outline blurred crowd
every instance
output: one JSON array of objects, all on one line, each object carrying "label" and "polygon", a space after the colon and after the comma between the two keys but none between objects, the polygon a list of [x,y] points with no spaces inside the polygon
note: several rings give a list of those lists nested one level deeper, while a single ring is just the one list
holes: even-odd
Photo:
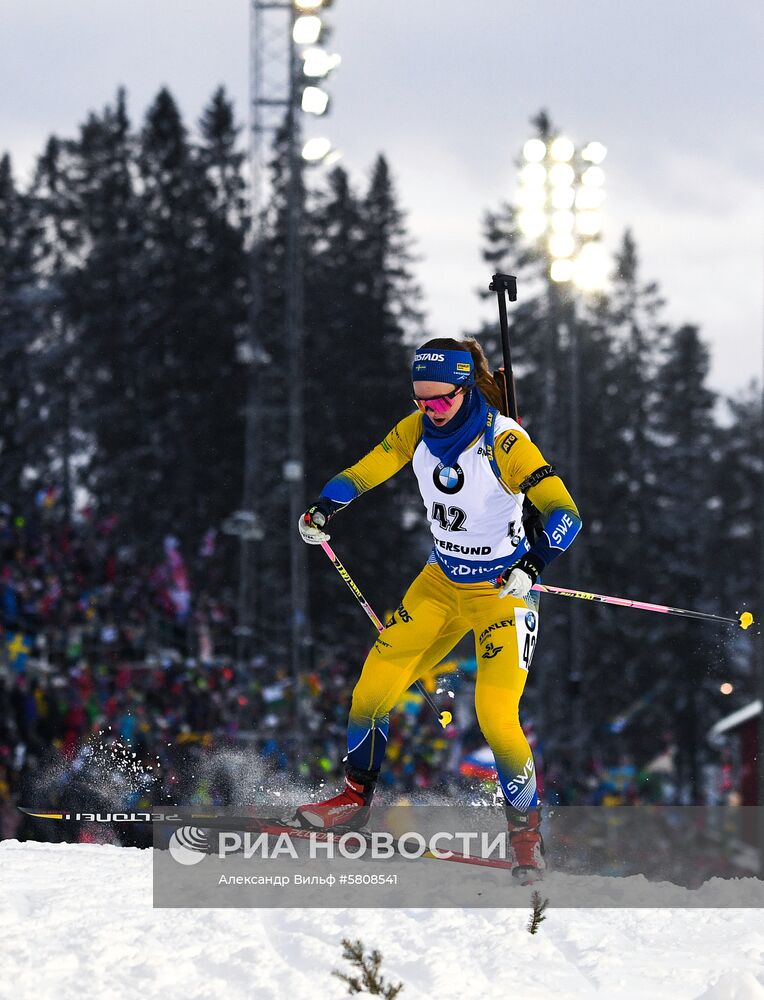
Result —
[{"label": "blurred crowd", "polygon": [[[334,651],[331,657],[319,657],[302,679],[298,713],[291,673],[278,659],[257,656],[243,665],[234,656],[235,598],[223,587],[216,587],[216,547],[213,532],[206,535],[189,570],[176,539],[168,537],[155,563],[142,560],[120,538],[118,520],[85,510],[70,524],[44,498],[27,517],[0,504],[0,836],[56,836],[49,826],[23,819],[15,804],[90,810],[192,803],[223,805],[251,801],[267,791],[262,781],[251,781],[239,762],[256,758],[256,774],[278,777],[290,772],[314,788],[340,774],[350,693],[366,650]],[[393,720],[386,782],[401,790],[432,787],[454,751],[434,719],[420,718],[421,700],[414,700]]]},{"label": "blurred crowd", "polygon": [[[85,510],[70,524],[42,501],[28,518],[0,504],[0,837],[59,838],[52,825],[23,818],[14,806],[109,810],[178,804],[241,805],[288,800],[289,775],[300,789],[333,790],[340,775],[350,694],[367,650],[336,647],[330,655],[318,655],[301,682],[298,702],[287,663],[260,655],[243,665],[234,657],[235,603],[233,595],[215,583],[215,537],[208,533],[188,569],[177,540],[168,536],[155,562],[143,561],[120,539],[118,521]],[[491,766],[464,764],[485,747],[473,713],[474,675],[454,661],[425,681],[435,699],[455,711],[455,724],[444,731],[420,695],[411,690],[391,718],[387,759],[381,777],[382,796],[415,798],[419,793],[489,803],[496,787]],[[544,745],[531,741],[544,782],[544,800],[552,805],[614,805],[672,801],[671,762],[646,771],[625,758],[613,764],[592,756],[582,770],[560,760],[544,768]]]}]

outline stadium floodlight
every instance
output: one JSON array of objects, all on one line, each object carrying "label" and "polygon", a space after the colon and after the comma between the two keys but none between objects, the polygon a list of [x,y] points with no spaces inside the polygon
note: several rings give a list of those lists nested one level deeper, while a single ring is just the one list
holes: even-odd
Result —
[{"label": "stadium floodlight", "polygon": [[296,44],[301,45],[313,45],[318,41],[322,28],[322,22],[320,18],[314,15],[304,15],[297,18],[294,23],[293,30],[293,39]]},{"label": "stadium floodlight", "polygon": [[573,235],[569,233],[554,233],[550,238],[548,244],[548,248],[552,257],[557,258],[569,258],[573,256],[576,246],[575,240]]},{"label": "stadium floodlight", "polygon": [[302,151],[302,158],[308,162],[317,162],[325,159],[330,153],[332,149],[332,143],[328,138],[322,137],[315,137],[307,141],[304,145]]},{"label": "stadium floodlight", "polygon": [[553,187],[569,187],[573,185],[575,178],[575,172],[572,166],[566,163],[557,163],[549,169],[549,180]]},{"label": "stadium floodlight", "polygon": [[342,158],[343,154],[341,150],[333,149],[324,157],[323,162],[324,166],[328,167],[339,161]]},{"label": "stadium floodlight", "polygon": [[575,198],[575,205],[578,210],[592,210],[601,208],[605,198],[605,193],[603,189],[590,186],[582,186],[577,192]]},{"label": "stadium floodlight", "polygon": [[523,155],[526,161],[530,163],[539,163],[545,159],[546,153],[546,144],[540,139],[534,138],[526,141],[523,147]]},{"label": "stadium floodlight", "polygon": [[581,180],[584,185],[588,187],[590,186],[595,188],[603,186],[605,178],[604,171],[598,166],[591,166],[581,174]]},{"label": "stadium floodlight", "polygon": [[326,112],[329,101],[329,95],[318,87],[309,86],[304,89],[302,97],[301,107],[304,112],[317,115],[322,115]]},{"label": "stadium floodlight", "polygon": [[572,159],[575,152],[575,148],[573,143],[568,137],[560,136],[553,141],[550,150],[550,154],[553,160],[557,162],[566,163]]},{"label": "stadium floodlight", "polygon": [[294,5],[296,9],[302,12],[308,12],[315,11],[321,8],[325,0],[294,0]]},{"label": "stadium floodlight", "polygon": [[518,189],[515,201],[520,208],[529,209],[543,210],[546,203],[546,192],[543,186],[523,186]]},{"label": "stadium floodlight", "polygon": [[576,220],[574,213],[568,210],[560,210],[554,212],[551,217],[551,228],[554,233],[572,233]]},{"label": "stadium floodlight", "polygon": [[587,144],[581,154],[583,159],[588,162],[598,165],[602,163],[607,154],[607,149],[602,143],[594,141]]},{"label": "stadium floodlight", "polygon": [[305,76],[312,78],[324,78],[334,69],[341,63],[341,57],[336,54],[330,54],[323,49],[318,47],[311,47],[303,51],[303,72]]},{"label": "stadium floodlight", "polygon": [[606,149],[602,143],[590,142],[582,151],[567,136],[557,135],[543,141],[540,137],[527,140],[523,146],[523,161],[520,167],[520,184],[515,194],[516,224],[525,238],[536,245],[546,258],[549,278],[556,283],[571,283],[586,291],[597,291],[605,287],[609,273],[609,261],[600,241],[603,219],[601,210],[605,200],[605,173],[599,165],[605,157]]},{"label": "stadium floodlight", "polygon": [[574,263],[574,280],[576,285],[583,290],[592,292],[603,289],[607,282],[609,263],[605,250],[601,243],[589,242],[584,245]]},{"label": "stadium floodlight", "polygon": [[546,170],[542,164],[538,163],[528,163],[520,170],[520,177],[522,182],[529,186],[540,186],[545,184],[547,176]]},{"label": "stadium floodlight", "polygon": [[572,280],[574,272],[574,266],[573,261],[569,259],[560,258],[553,261],[550,268],[550,276],[553,281],[560,283]]},{"label": "stadium floodlight", "polygon": [[572,186],[557,186],[553,188],[551,195],[551,203],[554,210],[567,210],[572,208],[575,202],[576,197],[575,190]]},{"label": "stadium floodlight", "polygon": [[518,218],[518,223],[523,234],[531,239],[536,239],[543,235],[547,227],[547,217],[544,211],[534,210],[526,210],[519,213]]},{"label": "stadium floodlight", "polygon": [[598,235],[602,227],[602,214],[598,211],[587,211],[578,212],[576,216],[576,228],[581,235],[591,237]]}]

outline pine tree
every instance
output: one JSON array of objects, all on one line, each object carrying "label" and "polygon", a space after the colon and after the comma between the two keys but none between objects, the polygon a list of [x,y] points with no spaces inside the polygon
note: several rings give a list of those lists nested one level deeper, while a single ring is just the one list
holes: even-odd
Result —
[{"label": "pine tree", "polygon": [[200,121],[201,143],[196,151],[205,176],[204,224],[205,230],[202,283],[197,292],[203,301],[205,329],[205,350],[195,363],[205,365],[203,397],[206,401],[196,443],[198,468],[195,500],[199,524],[217,525],[231,511],[237,508],[241,494],[245,388],[246,371],[238,358],[239,347],[246,339],[249,297],[249,257],[246,243],[249,225],[243,169],[245,156],[238,143],[240,130],[235,121],[233,105],[221,87],[213,96]]},{"label": "pine tree", "polygon": [[79,371],[75,329],[71,316],[69,296],[72,278],[84,249],[85,236],[80,225],[76,193],[76,159],[73,143],[52,136],[37,163],[31,190],[27,198],[28,224],[32,233],[38,290],[38,330],[34,345],[35,371],[35,411],[44,444],[37,452],[34,474],[36,485],[62,489],[64,515],[69,516],[72,508],[74,455],[88,450],[90,443],[78,427],[76,375]]},{"label": "pine tree", "polygon": [[3,417],[0,433],[0,497],[6,502],[23,498],[30,486],[25,480],[25,469],[39,467],[42,458],[40,430],[37,411],[39,389],[35,362],[34,343],[39,334],[39,293],[34,266],[33,234],[29,226],[28,201],[16,188],[13,178],[10,157],[6,155],[0,157],[0,401]]},{"label": "pine tree", "polygon": [[358,402],[363,398],[363,386],[359,384],[365,355],[376,352],[364,329],[364,314],[368,292],[368,281],[361,255],[363,233],[360,205],[344,170],[336,167],[329,176],[326,188],[317,194],[309,216],[313,246],[311,266],[306,276],[306,301],[305,332],[309,348],[306,358],[306,396],[317,406],[316,415],[321,417],[323,432],[312,448],[308,476],[310,496],[322,486],[338,462],[358,448],[359,426],[368,428],[369,414]]},{"label": "pine tree", "polygon": [[[713,470],[717,433],[713,418],[714,394],[706,387],[710,356],[695,327],[686,325],[673,332],[656,379],[662,403],[657,411],[658,453],[656,489],[653,501],[657,511],[655,537],[661,555],[654,565],[666,565],[660,581],[662,601],[671,605],[709,610],[717,608],[718,594],[713,592],[716,578],[711,555],[717,546],[719,519],[713,489],[715,476]],[[679,751],[680,785],[685,801],[700,802],[702,793],[700,778],[704,683],[713,669],[719,643],[718,630],[678,618],[666,629],[661,650],[656,650],[652,666],[659,675],[672,679],[670,706],[673,710],[674,731]]]},{"label": "pine tree", "polygon": [[[598,300],[589,312],[588,323],[597,334],[581,363],[584,430],[582,438],[581,503],[586,521],[584,574],[590,590],[636,597],[654,593],[655,582],[649,571],[660,551],[654,537],[655,517],[651,504],[657,480],[655,442],[659,395],[656,379],[667,331],[662,315],[662,301],[656,284],[642,280],[636,244],[627,231],[616,255],[614,272],[607,296]],[[594,717],[607,724],[621,717],[624,711],[655,688],[660,679],[653,670],[653,652],[661,647],[662,624],[606,608],[586,609],[588,674],[587,694]],[[639,741],[640,725],[617,734],[612,750],[631,747],[631,737]],[[620,682],[616,687],[609,682],[617,669]]]},{"label": "pine tree", "polygon": [[162,89],[149,110],[141,133],[138,156],[141,186],[140,205],[145,227],[142,298],[144,314],[140,325],[146,364],[142,373],[147,435],[144,445],[147,464],[144,503],[148,525],[163,521],[187,537],[192,526],[197,538],[200,526],[194,523],[193,512],[196,462],[194,452],[197,424],[205,420],[205,409],[201,389],[211,370],[206,368],[207,340],[215,336],[206,328],[198,290],[204,252],[203,224],[199,208],[203,195],[203,174],[196,161],[177,105],[167,89]]},{"label": "pine tree", "polygon": [[119,91],[114,106],[107,106],[100,115],[91,113],[81,128],[77,141],[70,144],[73,162],[69,213],[83,249],[61,283],[62,305],[66,315],[69,340],[67,384],[75,404],[73,416],[86,441],[90,460],[81,473],[84,483],[105,509],[120,516],[122,529],[131,540],[135,528],[146,523],[139,496],[150,472],[146,457],[145,439],[148,404],[142,391],[144,366],[149,363],[141,349],[140,263],[145,239],[134,178],[134,148],[124,91]]},{"label": "pine tree", "polygon": [[76,265],[70,268],[62,293],[76,338],[74,390],[90,455],[84,481],[105,508],[120,514],[124,531],[153,554],[163,534],[176,533],[195,548],[205,529],[218,524],[239,502],[243,415],[243,371],[236,357],[247,309],[247,257],[242,162],[231,104],[219,90],[202,116],[200,144],[191,143],[172,96],[163,89],[150,109],[139,138],[131,130],[123,91],[114,105],[88,117],[73,148],[70,216],[83,248]]},{"label": "pine tree", "polygon": [[751,601],[752,596],[747,589],[757,574],[756,563],[760,549],[762,478],[761,456],[762,418],[762,396],[760,383],[752,382],[734,397],[726,400],[730,420],[725,422],[718,430],[718,454],[715,469],[717,476],[715,487],[722,526],[723,541],[715,555],[715,564],[718,568],[719,580],[726,588],[725,594],[719,596],[726,606],[737,607]]},{"label": "pine tree", "polygon": [[199,151],[190,140],[174,100],[167,90],[162,90],[148,111],[138,144],[137,159],[140,183],[137,204],[143,224],[143,241],[138,266],[141,312],[133,328],[134,368],[138,412],[133,414],[137,459],[131,471],[140,477],[141,488],[135,520],[154,544],[169,529],[195,548],[204,531],[238,506],[243,386],[243,375],[236,359],[236,345],[245,318],[245,260],[241,186],[233,180],[242,160],[235,148],[236,131],[229,102],[219,91],[202,119],[202,146]]}]

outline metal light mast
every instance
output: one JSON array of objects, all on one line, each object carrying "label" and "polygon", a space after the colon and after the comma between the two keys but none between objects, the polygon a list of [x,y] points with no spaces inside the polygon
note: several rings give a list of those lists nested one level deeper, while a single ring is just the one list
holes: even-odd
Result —
[{"label": "metal light mast", "polygon": [[258,607],[258,556],[256,544],[263,538],[263,528],[258,517],[258,471],[262,466],[262,415],[260,403],[260,379],[262,370],[270,359],[264,350],[260,333],[262,302],[262,250],[264,238],[263,210],[266,203],[267,163],[270,136],[284,116],[288,104],[291,61],[292,4],[250,1],[249,44],[249,154],[252,233],[250,255],[250,301],[248,337],[241,358],[247,366],[243,491],[241,508],[225,522],[223,530],[240,538],[240,549],[237,640],[237,659],[241,662],[249,660],[253,652],[254,629]]},{"label": "metal light mast", "polygon": [[241,356],[248,368],[243,496],[241,509],[229,518],[223,529],[240,537],[240,572],[238,606],[238,659],[245,662],[252,655],[255,625],[260,609],[257,542],[265,535],[257,516],[259,475],[263,465],[264,415],[262,409],[262,374],[270,359],[264,349],[261,333],[264,277],[265,213],[269,193],[268,160],[276,130],[286,125],[288,176],[286,191],[286,219],[284,331],[288,358],[288,451],[282,472],[289,494],[290,597],[291,601],[290,642],[295,711],[299,721],[299,682],[305,651],[312,641],[307,606],[305,547],[295,528],[304,506],[303,323],[303,284],[301,234],[301,158],[308,162],[320,162],[333,152],[330,141],[317,136],[301,147],[300,111],[310,115],[323,115],[328,108],[328,95],[316,84],[339,64],[339,57],[326,52],[318,43],[324,27],[318,12],[332,0],[295,0],[291,2],[250,1],[250,158],[252,221],[251,254],[251,302],[248,339]]}]

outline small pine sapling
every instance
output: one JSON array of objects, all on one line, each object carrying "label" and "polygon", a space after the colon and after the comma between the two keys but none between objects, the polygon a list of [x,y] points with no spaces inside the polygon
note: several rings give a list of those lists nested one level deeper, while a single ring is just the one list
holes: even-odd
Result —
[{"label": "small pine sapling", "polygon": [[544,914],[549,902],[548,899],[542,899],[539,891],[534,891],[531,898],[532,906],[532,913],[527,928],[530,934],[535,934],[539,926],[546,918]]},{"label": "small pine sapling", "polygon": [[387,985],[380,973],[380,968],[382,957],[381,953],[375,949],[366,956],[364,943],[359,939],[352,943],[349,939],[342,938],[343,956],[361,975],[350,975],[334,970],[332,974],[346,983],[348,987],[348,994],[354,995],[365,992],[372,995],[378,995],[388,1000],[392,1000],[400,994],[403,989],[403,984]]}]

